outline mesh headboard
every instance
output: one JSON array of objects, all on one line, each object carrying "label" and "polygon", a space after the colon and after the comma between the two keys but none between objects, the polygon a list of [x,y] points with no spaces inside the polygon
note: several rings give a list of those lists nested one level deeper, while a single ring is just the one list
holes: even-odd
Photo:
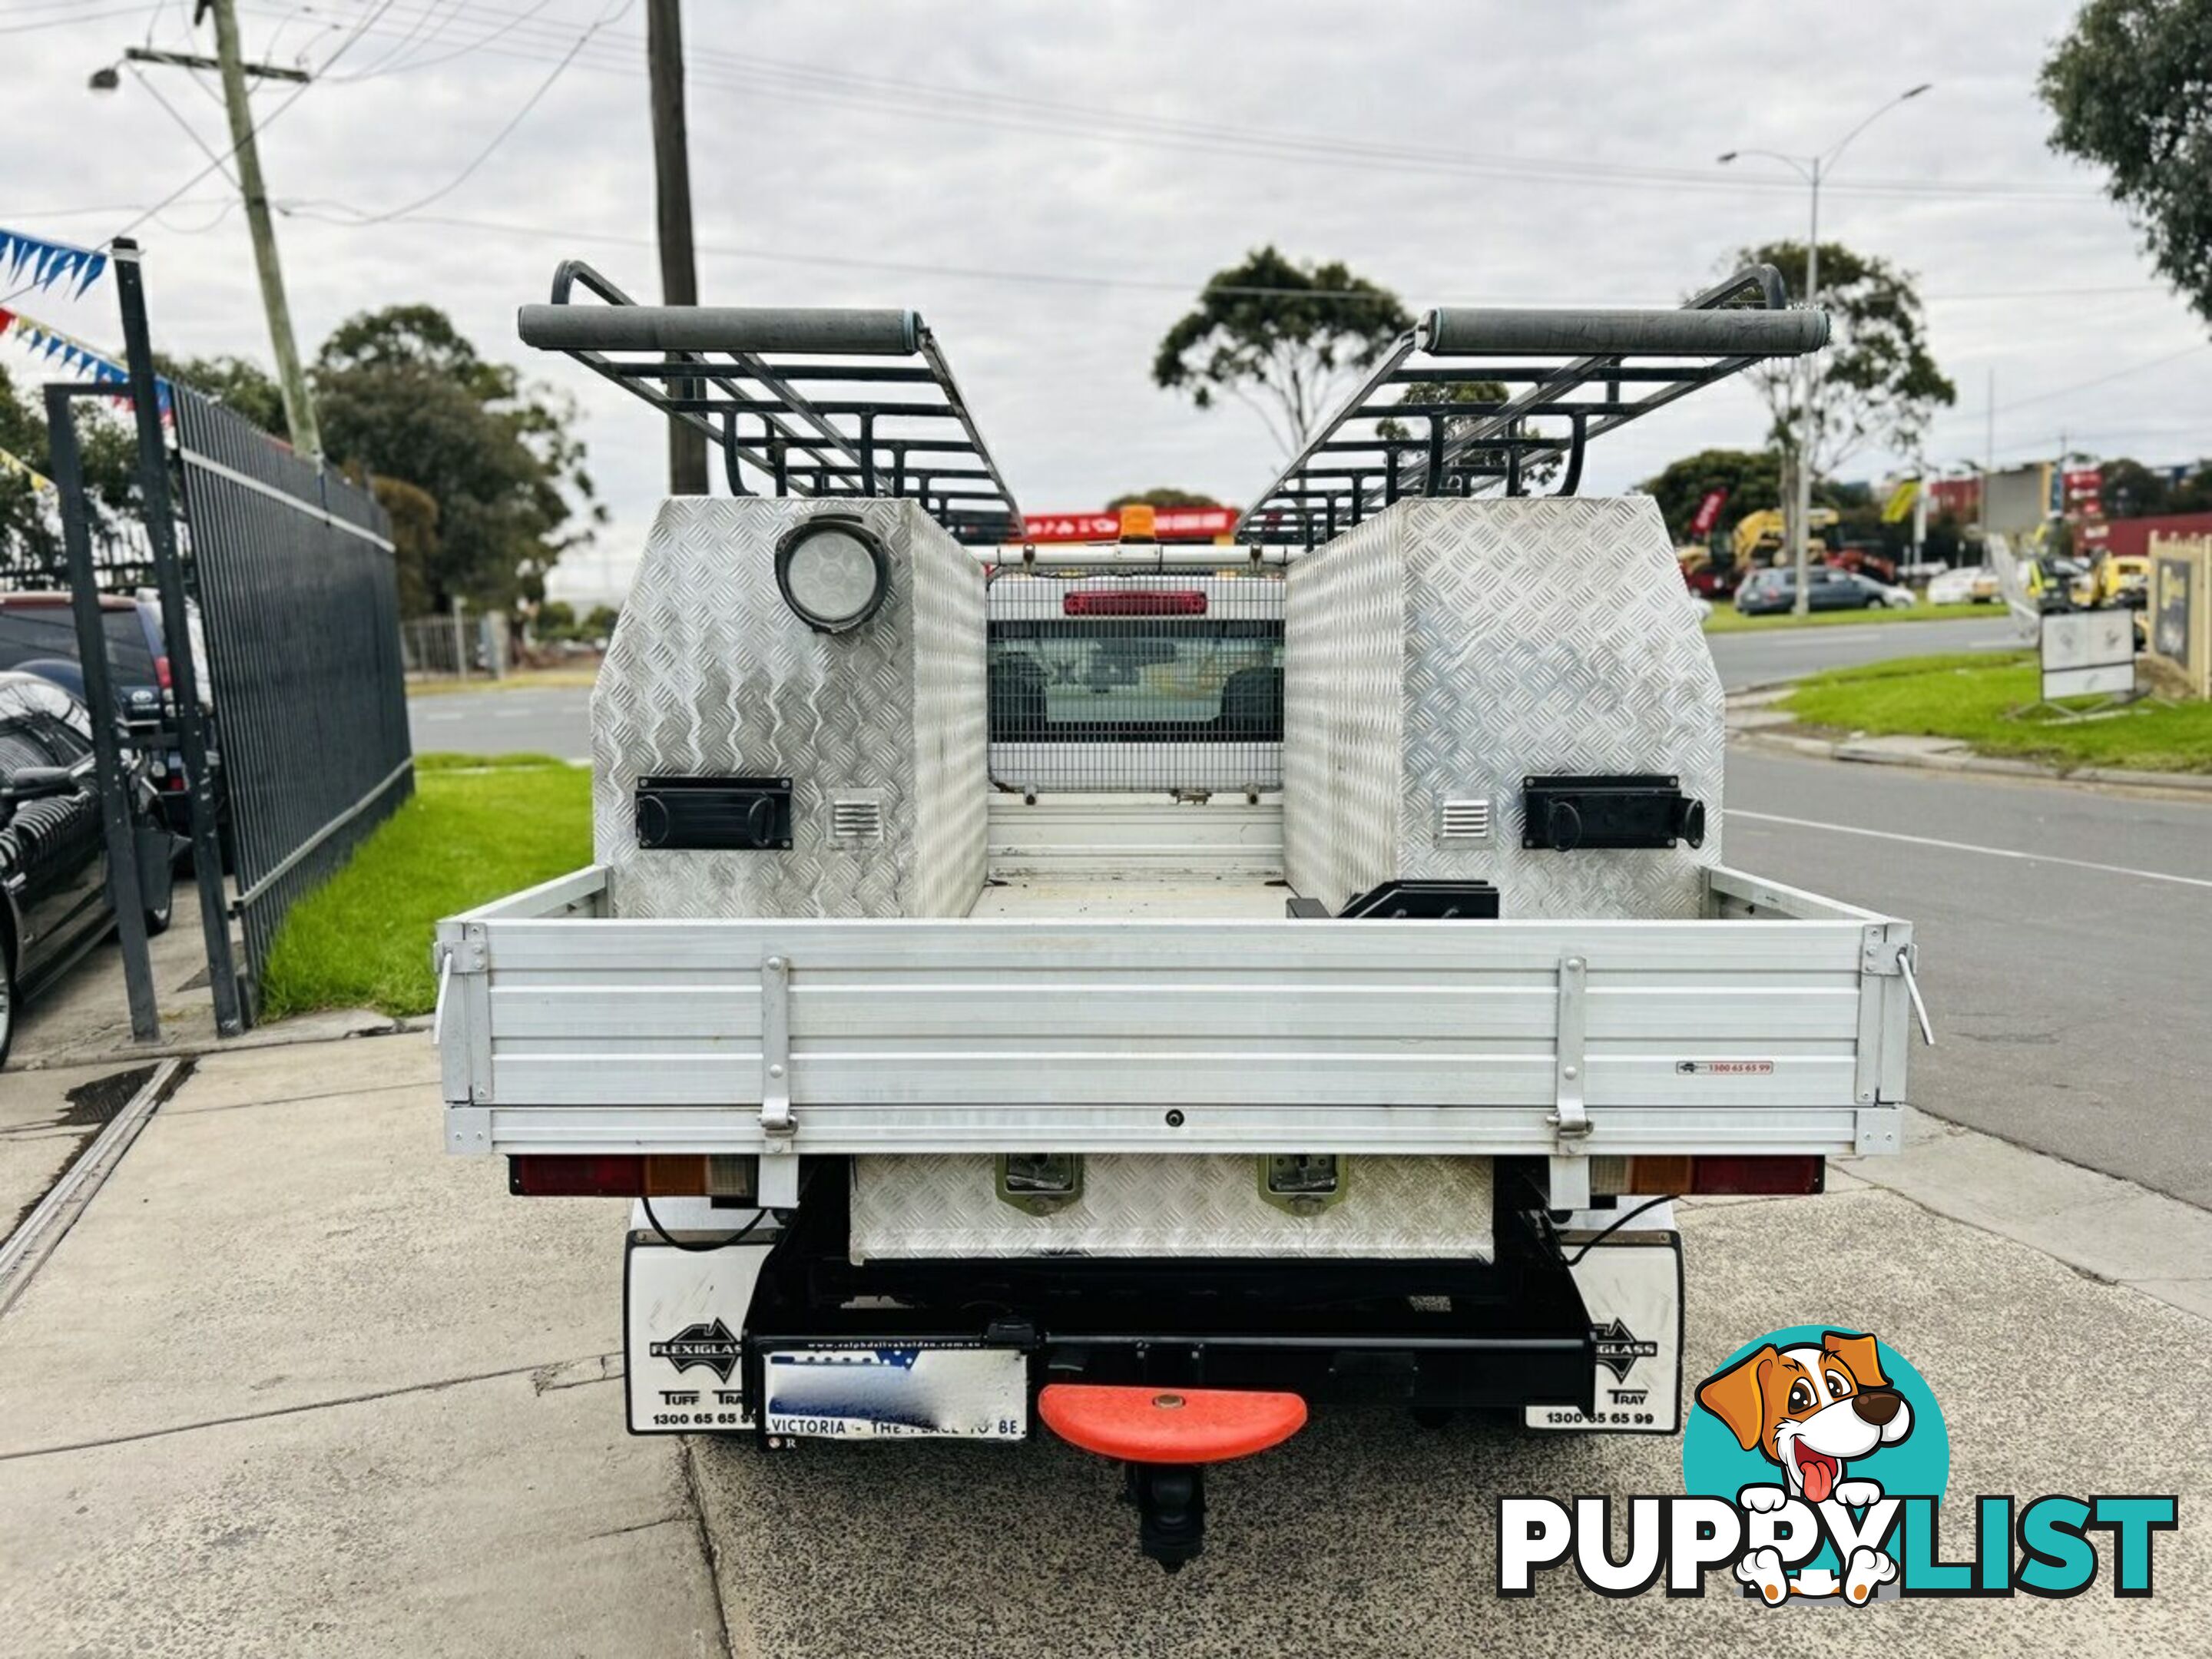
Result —
[{"label": "mesh headboard", "polygon": [[[910,501],[837,499],[672,498],[660,509],[592,700],[595,856],[608,867],[612,913],[629,917],[964,915],[984,883],[987,802],[983,577],[977,562]],[[667,851],[638,847],[633,800],[638,779],[666,775],[790,777],[793,845],[789,851]],[[849,634],[817,634],[787,608],[775,578],[775,544],[796,522],[829,512],[860,518],[885,544],[892,580],[881,609]]]},{"label": "mesh headboard", "polygon": [[[1419,499],[1401,501],[1291,566],[1285,649],[1284,817],[1286,874],[1294,889],[1339,909],[1348,897],[1394,878],[1460,878],[1495,882],[1505,917],[1694,918],[1703,894],[1699,866],[1719,862],[1724,732],[1722,688],[1655,501],[1641,498]],[[1670,774],[1708,809],[1704,848],[1558,853],[1521,847],[1521,789],[1531,774]],[[1487,835],[1466,833],[1487,812]]]}]

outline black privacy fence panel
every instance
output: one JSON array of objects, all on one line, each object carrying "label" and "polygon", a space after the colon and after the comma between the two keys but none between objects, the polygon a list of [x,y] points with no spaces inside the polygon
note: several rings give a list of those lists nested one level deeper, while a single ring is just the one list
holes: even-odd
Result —
[{"label": "black privacy fence panel", "polygon": [[289,452],[242,418],[180,386],[173,400],[195,591],[203,613],[214,714],[212,736],[235,844],[235,875],[250,981],[257,998],[275,936],[290,907],[319,886],[412,791],[412,763],[400,650],[397,576],[386,518],[371,495]]}]

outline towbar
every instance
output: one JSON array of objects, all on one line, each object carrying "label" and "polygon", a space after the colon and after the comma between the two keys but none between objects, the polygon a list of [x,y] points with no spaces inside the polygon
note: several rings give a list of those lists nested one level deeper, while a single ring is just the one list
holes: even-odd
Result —
[{"label": "towbar", "polygon": [[1700,356],[1774,356],[1802,355],[1826,345],[1829,331],[1827,314],[1817,310],[1697,310],[1635,308],[1601,309],[1448,307],[1429,311],[1418,326],[1417,346],[1433,356],[1448,357],[1484,355],[1637,355]]},{"label": "towbar", "polygon": [[920,349],[922,332],[920,315],[912,310],[606,305],[531,304],[518,308],[518,330],[523,343],[535,348],[568,351],[716,351],[730,353],[810,353],[867,356],[911,356]]}]

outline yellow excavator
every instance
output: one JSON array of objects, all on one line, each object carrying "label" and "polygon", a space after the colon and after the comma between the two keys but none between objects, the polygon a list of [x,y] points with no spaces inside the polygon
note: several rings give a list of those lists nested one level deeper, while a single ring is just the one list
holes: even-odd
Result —
[{"label": "yellow excavator", "polygon": [[[1686,584],[1694,592],[1711,599],[1723,599],[1750,570],[1779,562],[1787,545],[1786,520],[1779,509],[1765,509],[1745,514],[1730,534],[1727,556],[1717,558],[1716,549],[1700,544],[1678,550]],[[1840,524],[1839,514],[1833,508],[1815,507],[1809,511],[1809,529],[1815,536]],[[1826,559],[1826,548],[1814,550],[1815,559]]]},{"label": "yellow excavator", "polygon": [[[1732,548],[1738,568],[1747,568],[1774,563],[1788,543],[1785,516],[1779,509],[1768,509],[1747,514],[1736,524],[1731,537]],[[1816,506],[1808,511],[1808,530],[1814,533],[1837,527],[1841,520],[1837,509]]]}]

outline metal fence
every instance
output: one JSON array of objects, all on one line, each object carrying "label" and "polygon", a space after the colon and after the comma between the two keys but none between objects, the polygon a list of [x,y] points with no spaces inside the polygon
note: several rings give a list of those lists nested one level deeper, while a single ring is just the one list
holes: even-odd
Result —
[{"label": "metal fence", "polygon": [[401,647],[405,672],[410,676],[429,678],[499,678],[504,676],[511,651],[507,617],[497,612],[471,614],[458,605],[450,615],[411,619],[401,624]]},{"label": "metal fence", "polygon": [[275,442],[246,420],[181,386],[173,393],[193,584],[204,621],[221,785],[228,805],[250,996],[257,1000],[272,941],[289,907],[330,874],[412,791],[412,763],[399,637],[397,576],[386,519],[374,498]]},{"label": "metal fence", "polygon": [[[102,592],[129,593],[156,586],[156,564],[145,530],[131,520],[88,517],[85,527],[93,565]],[[46,535],[30,535],[0,542],[0,587],[10,591],[66,589],[72,580],[57,506]]]}]

